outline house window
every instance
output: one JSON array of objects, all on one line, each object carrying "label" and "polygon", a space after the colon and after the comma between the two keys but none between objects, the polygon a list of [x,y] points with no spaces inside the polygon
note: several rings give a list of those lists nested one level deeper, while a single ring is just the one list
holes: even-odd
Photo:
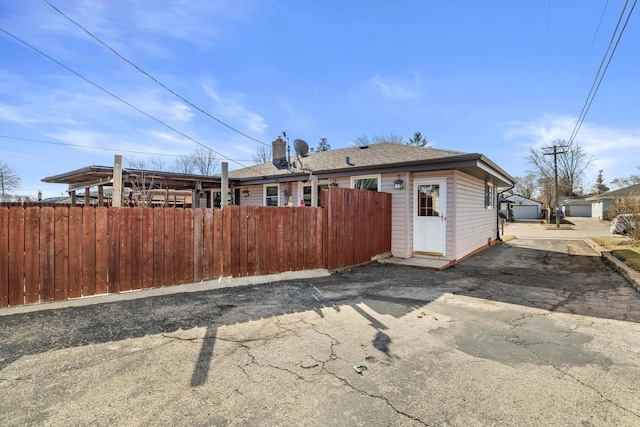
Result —
[{"label": "house window", "polygon": [[304,200],[305,207],[306,206],[311,206],[312,196],[312,189],[311,185],[304,185],[300,184],[299,190],[300,198]]},{"label": "house window", "polygon": [[265,202],[265,206],[279,206],[279,185],[265,185],[264,188]]},{"label": "house window", "polygon": [[380,175],[371,175],[367,176],[351,177],[351,187],[354,189],[358,189],[372,191],[380,191]]},{"label": "house window", "polygon": [[492,183],[486,182],[485,185],[485,207],[488,208],[493,208],[494,206],[494,187]]}]

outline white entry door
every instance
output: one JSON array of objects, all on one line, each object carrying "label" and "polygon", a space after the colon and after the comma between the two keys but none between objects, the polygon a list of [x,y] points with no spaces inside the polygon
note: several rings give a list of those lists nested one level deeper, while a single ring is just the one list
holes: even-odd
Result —
[{"label": "white entry door", "polygon": [[413,246],[414,252],[423,254],[444,256],[446,251],[446,178],[439,178],[435,179],[418,179],[414,181],[414,185]]}]

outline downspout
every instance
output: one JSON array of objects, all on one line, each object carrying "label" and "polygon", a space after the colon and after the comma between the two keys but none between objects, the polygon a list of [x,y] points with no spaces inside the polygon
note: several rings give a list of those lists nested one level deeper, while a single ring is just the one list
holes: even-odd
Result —
[{"label": "downspout", "polygon": [[496,210],[497,239],[498,241],[502,241],[501,237],[500,236],[500,215],[499,217],[500,209],[499,202],[501,194],[506,192],[514,188],[515,184],[510,187],[504,190],[497,193],[497,212]]}]

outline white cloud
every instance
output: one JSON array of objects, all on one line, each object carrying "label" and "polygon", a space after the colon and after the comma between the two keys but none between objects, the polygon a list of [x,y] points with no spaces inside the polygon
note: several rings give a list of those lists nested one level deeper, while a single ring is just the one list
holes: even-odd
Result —
[{"label": "white cloud", "polygon": [[[581,127],[574,141],[582,147],[589,157],[594,157],[593,167],[587,171],[586,182],[593,182],[599,169],[605,170],[605,179],[610,179],[635,173],[634,168],[640,164],[640,128],[616,128],[591,122],[584,122]],[[545,114],[541,119],[528,122],[512,122],[508,124],[504,136],[505,140],[513,142],[527,151],[531,148],[538,149],[545,146],[551,146],[554,140],[568,140],[575,126],[577,118],[572,116],[563,115]]]},{"label": "white cloud", "polygon": [[420,74],[414,71],[407,76],[387,77],[376,75],[366,81],[365,86],[368,90],[379,96],[382,96],[384,99],[397,101],[416,100],[420,99],[424,93],[425,87],[423,80]]},{"label": "white cloud", "polygon": [[[119,51],[124,52],[145,52],[145,54],[167,54],[162,41],[157,41],[158,37],[180,40],[198,46],[207,46],[218,40],[225,29],[224,23],[243,21],[263,7],[262,2],[225,0],[207,1],[165,0],[161,2],[154,0],[108,1],[73,0],[61,2],[52,2],[61,12]],[[88,40],[88,35],[45,3],[29,6],[17,2],[12,7],[12,14],[0,18],[0,22],[11,24],[9,28],[20,28],[36,37],[40,37],[40,42],[48,45],[47,50],[64,51],[64,45],[53,37],[41,37],[45,34],[63,36],[78,40]],[[146,51],[139,50],[139,46],[147,46]],[[132,37],[132,30],[137,34]]]},{"label": "white cloud", "polygon": [[[264,118],[243,105],[244,94],[226,92],[221,94],[208,84],[202,84],[206,93],[214,102],[215,116],[222,121],[235,128],[247,133],[251,136],[261,136],[269,127]],[[236,126],[238,122],[242,126]]]},{"label": "white cloud", "polygon": [[21,107],[3,104],[0,104],[0,122],[4,121],[16,123],[23,125],[28,125],[46,123],[53,123],[69,125],[76,123],[76,121],[52,109],[47,109],[47,111],[38,111],[28,107]]},{"label": "white cloud", "polygon": [[376,76],[367,81],[367,85],[385,98],[391,100],[413,100],[419,98],[419,88],[416,80],[412,80],[407,81],[392,79],[384,79],[380,76]]},{"label": "white cloud", "polygon": [[[164,121],[185,123],[190,121],[194,115],[190,107],[180,102],[166,99],[171,95],[166,95],[158,90],[150,90],[127,94],[126,98],[127,102],[139,109],[152,116]],[[122,103],[122,107],[127,109],[133,113],[134,111]],[[136,111],[135,115],[140,115]]]}]

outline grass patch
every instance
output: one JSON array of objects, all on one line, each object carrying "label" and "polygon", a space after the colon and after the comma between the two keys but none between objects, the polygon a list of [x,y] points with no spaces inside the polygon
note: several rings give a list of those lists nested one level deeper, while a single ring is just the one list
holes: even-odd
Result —
[{"label": "grass patch", "polygon": [[592,240],[609,251],[628,266],[633,269],[640,272],[640,242],[629,239],[601,238],[592,238]]},{"label": "grass patch", "polygon": [[501,236],[502,241],[506,243],[517,238],[515,235],[505,235]]}]

